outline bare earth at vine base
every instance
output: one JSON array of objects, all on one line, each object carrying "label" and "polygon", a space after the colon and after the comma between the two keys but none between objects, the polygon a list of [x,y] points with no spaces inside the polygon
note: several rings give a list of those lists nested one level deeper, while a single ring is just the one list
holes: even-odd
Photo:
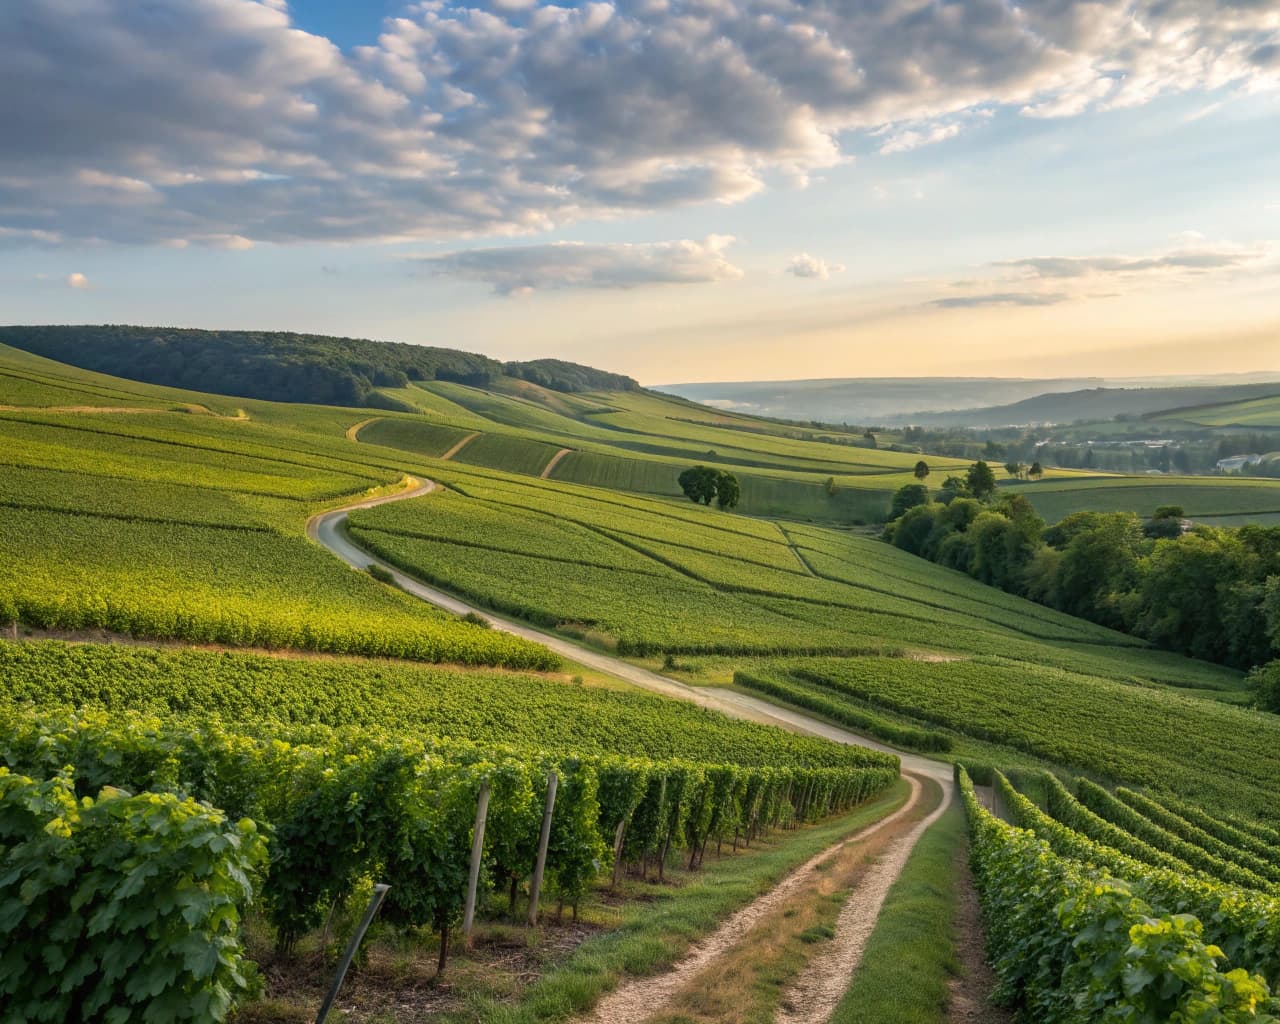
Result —
[{"label": "bare earth at vine base", "polygon": [[948,1024],[1013,1024],[1013,1013],[991,1004],[990,997],[997,985],[994,973],[985,958],[983,929],[977,895],[968,863],[966,846],[957,857],[955,867],[958,890],[956,933],[956,954],[962,972],[949,982]]}]

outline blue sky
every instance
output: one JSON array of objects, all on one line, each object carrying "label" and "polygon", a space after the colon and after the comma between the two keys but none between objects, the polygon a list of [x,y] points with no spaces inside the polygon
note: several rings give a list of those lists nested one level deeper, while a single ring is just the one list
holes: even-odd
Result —
[{"label": "blue sky", "polygon": [[504,357],[562,356],[632,373],[644,381],[922,374],[1114,374],[1280,369],[1280,144],[1280,14],[1263,5],[1202,0],[1141,0],[1104,9],[1068,0],[1023,3],[1016,15],[996,0],[889,0],[829,7],[801,0],[626,0],[558,8],[528,0],[491,0],[483,5],[159,0],[145,10],[124,0],[39,0],[0,8],[0,90],[14,99],[0,115],[0,295],[8,322],[126,322],[319,331],[464,347]]}]

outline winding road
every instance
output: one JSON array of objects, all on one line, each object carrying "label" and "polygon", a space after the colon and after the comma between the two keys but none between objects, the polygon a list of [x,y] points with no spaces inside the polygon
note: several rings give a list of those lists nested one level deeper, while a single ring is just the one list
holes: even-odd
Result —
[{"label": "winding road", "polygon": [[456,614],[476,613],[486,619],[494,628],[543,645],[566,658],[652,692],[715,710],[734,718],[774,725],[790,731],[895,754],[901,759],[903,770],[938,780],[948,796],[951,791],[952,769],[949,764],[902,752],[797,711],[777,706],[756,697],[719,687],[695,687],[577,643],[569,639],[473,605],[446,592],[424,584],[357,546],[343,528],[349,512],[386,503],[426,496],[438,488],[434,482],[408,478],[405,489],[394,494],[365,499],[316,515],[306,522],[307,536],[355,569],[363,570],[373,563],[388,571],[401,589],[422,600]]}]

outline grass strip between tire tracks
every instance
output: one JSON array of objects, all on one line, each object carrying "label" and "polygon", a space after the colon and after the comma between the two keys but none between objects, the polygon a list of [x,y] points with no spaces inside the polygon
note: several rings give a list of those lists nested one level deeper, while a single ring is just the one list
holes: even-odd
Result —
[{"label": "grass strip between tire tracks", "polygon": [[954,930],[958,904],[956,858],[965,841],[964,814],[958,801],[954,801],[942,816],[920,839],[890,892],[852,982],[830,1024],[945,1024],[950,980],[960,972]]}]

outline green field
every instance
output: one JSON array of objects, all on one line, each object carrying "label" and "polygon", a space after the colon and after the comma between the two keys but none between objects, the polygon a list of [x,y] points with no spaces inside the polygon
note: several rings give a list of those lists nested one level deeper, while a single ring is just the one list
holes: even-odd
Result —
[{"label": "green field", "polygon": [[[401,879],[387,927],[447,934],[459,918],[471,818],[484,780],[496,787],[484,891],[525,881],[547,770],[560,772],[566,799],[555,820],[549,891],[573,906],[610,872],[614,852],[643,877],[682,858],[688,870],[706,845],[812,822],[883,792],[898,773],[895,758],[746,723],[622,687],[589,685],[547,647],[439,610],[340,562],[306,535],[307,518],[327,509],[436,481],[435,492],[350,513],[347,534],[367,552],[473,603],[702,686],[730,686],[911,750],[1009,770],[1043,766],[1071,776],[1082,807],[1058,811],[1126,848],[1107,861],[1121,878],[1175,861],[1193,872],[1196,900],[1217,884],[1269,891],[1280,875],[1258,835],[1275,816],[1280,720],[1249,708],[1244,677],[1010,595],[896,549],[853,523],[876,522],[920,455],[870,447],[861,436],[760,421],[641,391],[575,394],[505,377],[487,389],[435,380],[383,391],[396,409],[271,404],[134,384],[0,348],[0,625],[14,624],[0,647],[0,792],[33,809],[22,846],[34,852],[65,805],[73,841],[88,843],[118,798],[148,802],[223,843],[243,815],[268,834],[258,923],[286,947],[315,936],[331,908],[381,872]],[[1280,483],[1055,473],[1036,483],[1011,483],[1050,520],[1075,510],[1182,504],[1191,516],[1234,521],[1280,514]],[[731,469],[743,484],[737,511],[697,505],[678,495],[678,472],[700,462]],[[1058,857],[1073,858],[1062,833],[1017,807]],[[1000,826],[980,824],[992,861],[1007,865]],[[927,456],[931,486],[966,463]],[[226,870],[250,872],[255,842],[243,837],[246,860]],[[572,449],[547,480],[538,477],[561,449]],[[1066,866],[1057,878],[1088,879],[1091,868]],[[995,870],[979,878],[987,893],[999,892]]]},{"label": "green field", "polygon": [[1110,477],[1068,481],[1052,480],[1029,484],[1015,483],[1006,485],[1027,497],[1045,521],[1054,522],[1078,511],[1133,511],[1149,517],[1160,505],[1180,505],[1191,518],[1202,518],[1216,525],[1220,519],[1231,517],[1237,524],[1267,521],[1280,511],[1280,480],[1234,479],[1189,476],[1172,479],[1166,478]]},{"label": "green field", "polygon": [[1280,394],[1266,397],[1193,408],[1172,410],[1159,416],[1161,420],[1177,421],[1210,427],[1245,427],[1251,429],[1280,429]]},{"label": "green field", "polygon": [[[917,721],[1034,755],[1044,762],[1193,799],[1207,807],[1233,807],[1252,814],[1274,813],[1273,779],[1280,777],[1280,720],[1245,709],[1213,703],[1165,689],[1142,688],[1110,679],[1045,669],[1033,674],[1012,661],[990,657],[942,664],[879,658],[783,660],[742,675],[747,689],[755,689],[751,675],[782,679],[799,691],[891,711]],[[1196,742],[1189,750],[1185,737],[1195,734]]]}]

